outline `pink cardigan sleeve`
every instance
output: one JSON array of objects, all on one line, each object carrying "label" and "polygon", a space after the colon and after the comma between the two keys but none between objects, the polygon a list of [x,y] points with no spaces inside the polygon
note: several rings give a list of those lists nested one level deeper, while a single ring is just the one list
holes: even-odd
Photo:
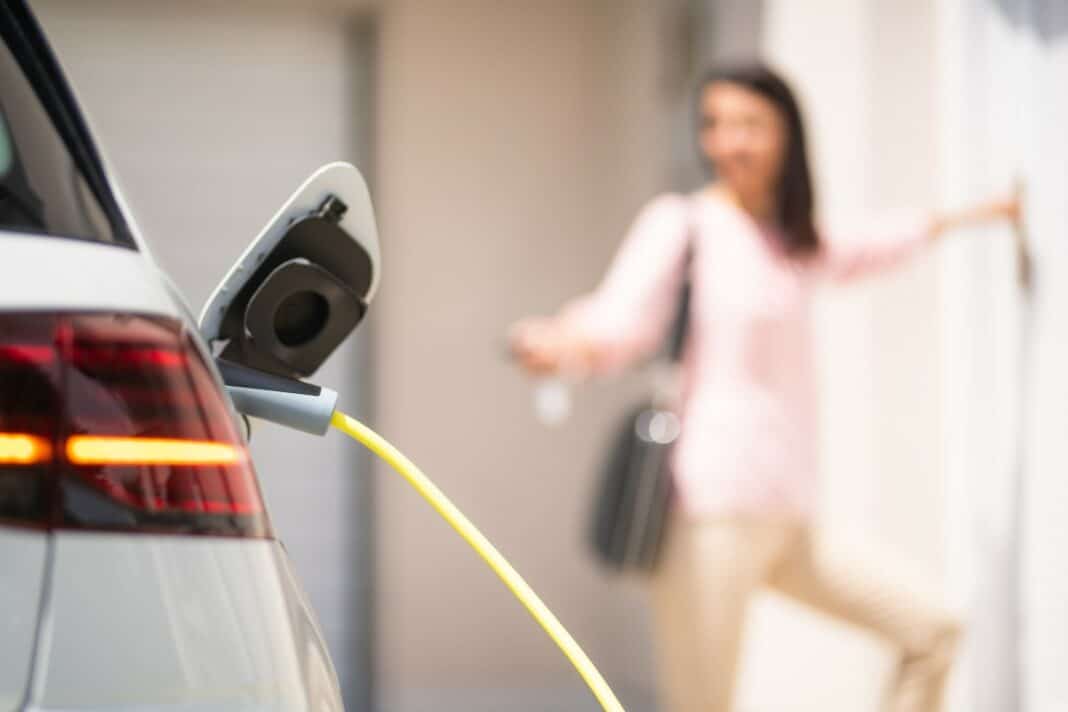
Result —
[{"label": "pink cardigan sleeve", "polygon": [[590,344],[598,356],[595,370],[600,373],[614,373],[654,351],[662,341],[674,316],[684,268],[689,229],[689,199],[671,193],[655,198],[642,209],[617,252],[606,274],[595,291],[568,304],[563,311],[564,321]]},{"label": "pink cardigan sleeve", "polygon": [[905,262],[930,242],[929,220],[913,216],[880,222],[874,231],[864,236],[859,235],[850,239],[842,239],[833,233],[826,234],[821,261],[824,273],[834,281],[846,282],[887,271]]}]

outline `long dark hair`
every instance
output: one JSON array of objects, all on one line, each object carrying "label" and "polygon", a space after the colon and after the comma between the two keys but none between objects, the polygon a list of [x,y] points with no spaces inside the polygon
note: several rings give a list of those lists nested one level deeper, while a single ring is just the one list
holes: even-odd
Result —
[{"label": "long dark hair", "polygon": [[777,233],[782,243],[781,247],[790,255],[801,257],[812,256],[820,250],[820,241],[813,222],[814,192],[808,160],[802,115],[796,98],[786,82],[775,72],[761,63],[753,62],[714,68],[705,74],[698,87],[697,100],[698,126],[701,120],[701,100],[707,88],[714,83],[721,82],[735,84],[758,94],[772,102],[782,114],[786,131],[786,147],[776,192],[777,216],[780,229]]}]

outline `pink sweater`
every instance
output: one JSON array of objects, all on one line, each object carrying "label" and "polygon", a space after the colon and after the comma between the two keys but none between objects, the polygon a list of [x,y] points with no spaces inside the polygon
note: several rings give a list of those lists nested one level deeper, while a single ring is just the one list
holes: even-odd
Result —
[{"label": "pink sweater", "polygon": [[570,305],[564,316],[606,355],[604,371],[616,371],[659,349],[674,315],[688,242],[692,240],[692,289],[688,342],[683,359],[682,433],[672,456],[680,505],[692,514],[751,512],[807,516],[814,507],[817,481],[817,400],[811,349],[810,313],[813,290],[822,279],[844,281],[883,270],[904,260],[926,242],[926,232],[917,220],[866,240],[843,242],[827,238],[820,258],[804,264],[785,256],[751,217],[722,199],[705,192],[695,196],[665,195],[652,200],[640,213],[596,291]]}]

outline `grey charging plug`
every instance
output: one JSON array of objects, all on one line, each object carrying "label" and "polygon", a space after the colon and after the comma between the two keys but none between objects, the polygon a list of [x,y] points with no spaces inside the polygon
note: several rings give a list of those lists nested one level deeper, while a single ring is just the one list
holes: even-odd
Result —
[{"label": "grey charging plug", "polygon": [[244,415],[258,418],[317,435],[326,435],[337,403],[338,395],[336,391],[298,380],[267,373],[222,359],[215,360],[227,391],[230,395],[236,410]]}]

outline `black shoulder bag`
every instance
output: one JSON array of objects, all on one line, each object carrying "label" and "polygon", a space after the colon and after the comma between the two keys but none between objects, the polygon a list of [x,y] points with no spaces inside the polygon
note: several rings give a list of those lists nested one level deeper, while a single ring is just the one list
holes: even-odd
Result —
[{"label": "black shoulder bag", "polygon": [[654,365],[661,373],[671,373],[671,378],[658,377],[652,398],[633,408],[624,418],[603,465],[600,485],[593,503],[590,539],[596,557],[609,569],[650,572],[655,568],[671,508],[673,481],[670,465],[671,449],[680,432],[679,416],[671,410],[675,400],[674,375],[684,347],[688,321],[690,290],[690,267],[693,245],[691,224],[688,228],[685,270],[669,341]]}]

